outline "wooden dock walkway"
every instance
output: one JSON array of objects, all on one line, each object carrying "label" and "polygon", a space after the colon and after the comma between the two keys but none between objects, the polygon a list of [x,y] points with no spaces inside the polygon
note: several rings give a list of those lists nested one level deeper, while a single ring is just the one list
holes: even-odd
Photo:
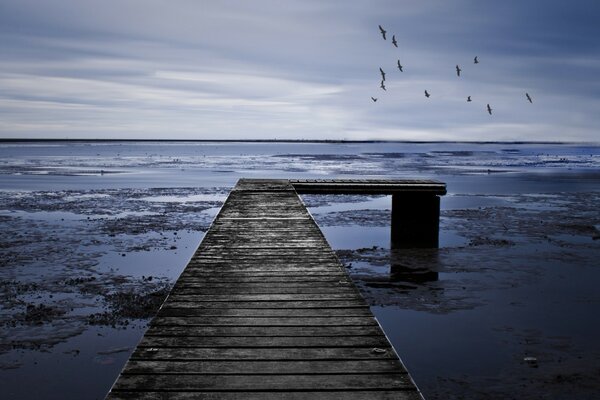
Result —
[{"label": "wooden dock walkway", "polygon": [[314,399],[422,399],[419,392],[363,299],[288,180],[242,180],[232,191],[195,254],[182,274],[109,393],[109,399]]}]

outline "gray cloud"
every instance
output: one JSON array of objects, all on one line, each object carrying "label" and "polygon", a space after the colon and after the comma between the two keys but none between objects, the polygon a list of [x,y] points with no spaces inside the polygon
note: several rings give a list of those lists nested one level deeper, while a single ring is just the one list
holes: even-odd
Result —
[{"label": "gray cloud", "polygon": [[[598,13],[600,6],[591,1],[545,2],[543,9],[535,1],[477,2],[468,0],[407,2],[389,1],[221,1],[217,2],[108,0],[104,2],[0,0],[0,137],[269,138],[452,140],[596,140],[600,86],[595,82],[600,69]],[[399,49],[381,39],[376,25],[381,24],[399,39]],[[379,88],[379,66],[387,70],[386,93]],[[406,72],[400,73],[394,65],[400,57]],[[463,67],[463,77],[456,78],[454,65]],[[490,118],[484,108],[491,102],[495,114]],[[524,92],[533,94],[534,104],[526,103]],[[479,55],[480,65],[472,65],[473,56]],[[423,96],[425,88],[433,94],[429,100]],[[466,104],[466,95],[472,95],[473,103]],[[370,100],[371,95],[380,98],[376,104]]]}]

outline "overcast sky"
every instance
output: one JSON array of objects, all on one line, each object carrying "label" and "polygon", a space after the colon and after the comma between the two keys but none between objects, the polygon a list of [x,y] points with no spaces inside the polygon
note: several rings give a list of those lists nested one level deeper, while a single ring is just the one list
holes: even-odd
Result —
[{"label": "overcast sky", "polygon": [[[0,0],[0,138],[326,139],[600,141],[600,1],[518,0],[357,1],[205,0]],[[386,91],[380,89],[380,66],[386,73]],[[384,42],[377,25],[386,28],[388,39]],[[391,35],[397,36],[398,49],[391,44]],[[456,75],[455,65],[462,67],[461,78]],[[534,99],[531,105],[525,97],[526,91]],[[395,67],[400,58],[404,73]],[[488,102],[493,110],[490,116],[485,108]],[[472,63],[476,55],[481,63]]]}]

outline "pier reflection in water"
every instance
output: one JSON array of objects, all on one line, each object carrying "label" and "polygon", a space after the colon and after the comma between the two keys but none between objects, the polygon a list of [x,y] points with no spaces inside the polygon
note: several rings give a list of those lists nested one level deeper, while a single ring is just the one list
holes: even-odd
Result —
[{"label": "pier reflection in water", "polygon": [[437,281],[439,277],[438,267],[439,263],[439,252],[437,248],[431,249],[424,249],[420,248],[406,249],[393,247],[390,251],[390,281],[394,282],[403,281],[417,283],[423,283]]}]

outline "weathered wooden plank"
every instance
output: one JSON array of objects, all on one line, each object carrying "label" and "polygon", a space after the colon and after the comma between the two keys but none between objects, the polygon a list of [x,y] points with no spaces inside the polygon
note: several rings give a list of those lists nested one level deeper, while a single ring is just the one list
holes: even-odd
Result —
[{"label": "weathered wooden plank", "polygon": [[363,347],[345,348],[341,347],[329,348],[198,348],[176,348],[146,347],[138,346],[132,355],[130,360],[237,360],[241,361],[254,360],[268,360],[295,361],[317,360],[326,361],[349,360],[382,359],[399,359],[393,349],[389,347]]},{"label": "weathered wooden plank", "polygon": [[375,360],[351,360],[329,361],[247,361],[243,362],[235,361],[167,361],[141,360],[129,362],[127,374],[176,374],[181,373],[204,374],[246,374],[250,375],[259,374],[353,374],[361,373],[366,374],[385,374],[402,372],[402,367],[398,360],[389,359]]},{"label": "weathered wooden plank", "polygon": [[224,254],[228,254],[234,256],[260,256],[264,254],[266,256],[292,256],[300,254],[305,254],[313,257],[322,258],[333,255],[333,251],[329,248],[325,242],[321,242],[318,247],[324,251],[315,253],[314,248],[293,248],[278,246],[278,243],[271,243],[262,249],[260,247],[246,248],[217,249],[213,249],[213,246],[202,248],[198,256],[199,259],[211,254],[215,255]]},{"label": "weathered wooden plank", "polygon": [[[257,232],[265,235],[265,237],[281,239],[310,240],[318,239],[321,235],[312,228],[308,228],[301,225],[306,223],[301,220],[293,220],[293,222],[285,222],[285,220],[276,220],[275,222],[266,219],[258,220],[240,219],[236,220],[230,219],[231,220],[221,221],[213,227],[209,237],[221,240],[230,240],[242,237],[248,237],[254,239],[259,239],[263,237],[250,237],[252,233]],[[227,238],[228,233],[233,236]]]},{"label": "weathered wooden plank", "polygon": [[152,326],[146,331],[146,336],[199,336],[203,337],[216,336],[222,337],[231,336],[258,336],[263,337],[292,336],[334,336],[342,340],[347,336],[370,336],[381,335],[381,329],[376,325],[369,326],[326,326],[310,327],[304,326],[300,327],[296,326],[266,326],[268,327],[256,326],[249,327],[247,326]]},{"label": "weathered wooden plank", "polygon": [[[252,239],[258,239],[262,237],[251,237],[252,233],[259,232],[269,238],[292,238],[297,240],[318,239],[321,235],[319,232],[315,231],[313,227],[307,226],[304,217],[301,219],[295,219],[290,222],[282,219],[274,220],[261,219],[257,220],[245,219],[221,219],[211,228],[210,237],[224,240],[228,240],[239,237],[248,237]],[[229,234],[233,236],[225,236]]]},{"label": "weathered wooden plank", "polygon": [[219,337],[177,336],[147,336],[146,334],[138,346],[155,347],[208,347],[212,348],[217,347],[255,348],[282,347],[352,347],[361,346],[382,347],[387,345],[387,340],[383,335],[377,336],[359,336],[355,337],[349,336],[342,339],[338,337],[324,336],[272,337],[267,338],[263,337],[250,336],[246,337],[240,336]]},{"label": "weathered wooden plank", "polygon": [[305,277],[329,276],[336,275],[339,279],[343,279],[347,277],[341,268],[344,267],[313,267],[291,266],[286,269],[286,265],[277,265],[279,264],[253,266],[248,264],[242,265],[237,269],[232,266],[223,266],[219,263],[214,265],[190,267],[185,273],[184,278],[203,278],[218,275],[224,278],[229,279],[233,278],[238,279],[245,276],[261,277],[278,276],[284,275],[287,271],[290,275],[290,279],[295,279],[302,275]]},{"label": "weathered wooden plank", "polygon": [[190,289],[201,291],[205,289],[216,288],[232,289],[239,288],[258,290],[276,287],[285,288],[293,288],[297,289],[306,288],[344,289],[355,289],[353,282],[348,277],[341,275],[336,276],[324,277],[317,279],[307,280],[301,277],[293,277],[287,280],[278,279],[275,286],[273,280],[268,280],[264,279],[260,280],[243,280],[238,277],[233,283],[231,280],[224,282],[220,280],[207,281],[203,279],[191,279],[188,275],[178,284],[179,290]]},{"label": "weathered wooden plank", "polygon": [[279,259],[274,262],[268,262],[265,260],[260,260],[262,264],[253,264],[240,260],[237,262],[226,265],[222,259],[212,264],[206,263],[190,266],[190,270],[186,272],[186,276],[190,276],[203,275],[207,273],[219,273],[226,274],[230,272],[241,274],[244,273],[269,273],[272,275],[285,273],[286,271],[297,274],[316,275],[330,275],[337,270],[341,276],[343,270],[337,266],[333,267],[323,263],[307,261],[307,265],[298,265],[286,264],[283,260]]},{"label": "weathered wooden plank", "polygon": [[413,385],[406,374],[378,374],[340,374],[312,375],[300,374],[278,375],[269,374],[261,375],[222,375],[182,374],[174,375],[166,374],[136,375],[122,374],[120,378],[115,384],[113,390],[129,390],[143,387],[147,390],[180,390],[183,386],[189,390],[234,391],[289,391],[312,390],[316,388],[323,390],[363,390],[367,389],[378,390],[412,389]]},{"label": "weathered wooden plank", "polygon": [[[273,253],[281,254],[285,251],[289,252],[298,251],[304,253],[315,255],[315,249],[324,250],[324,243],[317,238],[300,240],[292,238],[281,237],[278,239],[270,238],[265,235],[264,236],[251,238],[240,237],[225,239],[210,237],[208,239],[206,245],[211,247],[205,250],[202,254],[219,253],[227,254],[229,252],[234,252],[239,249],[258,254],[263,251],[267,251]],[[311,249],[312,252],[306,251]]]},{"label": "weathered wooden plank", "polygon": [[400,193],[413,193],[418,192],[429,193],[437,195],[442,195],[446,194],[446,187],[445,183],[433,180],[370,180],[322,179],[315,179],[313,180],[290,180],[297,193],[304,194],[317,194],[321,193],[330,194],[337,194],[390,195]]},{"label": "weathered wooden plank", "polygon": [[299,258],[290,256],[283,257],[263,257],[254,259],[249,256],[245,257],[238,257],[230,259],[220,256],[218,257],[198,257],[192,261],[190,266],[191,272],[203,272],[193,270],[206,270],[210,268],[219,268],[225,270],[230,269],[234,270],[239,269],[242,273],[244,268],[251,269],[258,271],[265,266],[280,269],[280,273],[287,271],[293,273],[296,271],[308,273],[312,271],[317,272],[319,271],[331,273],[336,270],[342,273],[344,271],[340,265],[338,259],[331,257],[320,259],[313,257],[306,258],[304,262],[299,261]]},{"label": "weathered wooden plank", "polygon": [[[247,252],[249,257],[251,255],[264,256],[274,256],[278,255],[285,256],[293,256],[296,251],[310,256],[314,258],[318,257],[320,259],[332,255],[323,253],[324,246],[321,240],[301,240],[282,239],[279,241],[269,241],[264,238],[249,240],[242,238],[235,240],[210,240],[206,243],[211,247],[201,254],[200,259],[210,256],[227,256],[233,254],[236,256],[244,256],[243,252]],[[238,249],[241,252],[237,253]]]},{"label": "weathered wooden plank", "polygon": [[192,259],[193,263],[190,267],[190,272],[201,272],[213,268],[221,268],[224,270],[239,269],[242,273],[244,268],[260,271],[262,267],[278,268],[280,273],[284,273],[289,268],[289,273],[300,272],[329,272],[338,271],[343,274],[343,267],[339,265],[339,259],[332,257],[320,259],[312,257],[308,257],[305,263],[302,263],[299,258],[293,258],[292,256],[278,257],[264,257],[253,259],[249,256],[244,257],[228,258],[221,256],[217,257],[209,257]]},{"label": "weathered wooden plank", "polygon": [[158,314],[161,317],[243,317],[247,318],[252,317],[288,317],[292,315],[295,317],[371,317],[370,309],[366,307],[336,308],[300,308],[302,309],[260,308],[243,309],[233,308],[175,308],[170,305],[166,307],[162,307]]},{"label": "weathered wooden plank", "polygon": [[361,316],[357,317],[291,317],[222,317],[218,316],[202,317],[165,317],[158,315],[152,320],[152,325],[218,325],[257,326],[312,326],[333,325],[338,326],[349,325],[353,326],[364,325],[375,325],[376,323],[372,317],[365,317]]},{"label": "weathered wooden plank", "polygon": [[143,394],[138,391],[120,391],[111,393],[110,399],[117,400],[125,400],[138,399],[142,397],[147,400],[222,400],[329,400],[423,400],[417,390],[396,390],[392,391],[376,390],[371,391],[363,390],[355,390],[353,391],[304,391],[292,392],[288,391],[252,392],[231,392],[175,391],[163,392],[165,391],[144,391]]},{"label": "weathered wooden plank", "polygon": [[306,288],[316,288],[337,289],[345,287],[354,287],[351,281],[340,276],[337,280],[326,280],[300,281],[291,280],[278,281],[276,286],[271,282],[265,282],[264,280],[252,282],[237,280],[233,286],[231,282],[204,282],[199,280],[193,281],[187,280],[180,283],[181,287],[180,290],[185,290],[202,291],[206,289],[231,289],[232,287],[253,290],[260,290],[269,289],[274,287],[299,289]]},{"label": "weathered wooden plank", "polygon": [[[209,276],[214,276],[218,274],[224,278],[234,278],[238,279],[244,276],[264,277],[275,276],[280,276],[286,273],[286,267],[279,265],[264,265],[258,266],[242,265],[237,270],[231,266],[226,266],[222,267],[218,265],[204,267],[190,267],[190,270],[186,271],[184,278],[203,278]],[[290,274],[290,278],[294,279],[300,275],[304,275],[305,277],[330,276],[336,273],[339,280],[348,277],[342,274],[342,270],[336,270],[329,267],[297,267],[291,266],[288,270]]]},{"label": "weathered wooden plank", "polygon": [[367,307],[360,299],[348,300],[300,301],[207,301],[186,301],[180,298],[178,299],[174,298],[162,306],[162,309],[178,308],[213,309],[221,308],[236,309],[257,309],[272,308],[292,310],[309,308],[318,308],[322,309],[329,308],[362,308]]},{"label": "weathered wooden plank", "polygon": [[222,301],[226,302],[235,301],[300,301],[304,300],[313,301],[342,300],[348,300],[361,299],[360,294],[351,292],[342,294],[338,293],[324,293],[302,294],[222,294],[224,295],[210,294],[205,295],[199,294],[195,295],[187,294],[172,293],[169,297],[176,301],[180,301],[184,300],[191,301]]},{"label": "weathered wooden plank", "polygon": [[215,276],[217,274],[211,273],[200,277],[187,275],[179,278],[177,282],[180,285],[184,285],[188,287],[199,286],[210,286],[215,287],[219,286],[246,285],[256,284],[257,285],[271,285],[275,284],[279,285],[288,286],[319,285],[326,285],[344,282],[352,285],[352,281],[346,276],[336,273],[314,276],[307,276],[303,274],[286,274],[284,273],[259,276],[252,274],[247,274],[244,277],[239,274],[226,276],[223,275]]},{"label": "weathered wooden plank", "polygon": [[[220,251],[215,251],[214,253],[208,252],[199,255],[192,261],[192,266],[200,265],[201,266],[210,263],[224,263],[240,265],[246,263],[250,263],[257,267],[264,263],[268,263],[276,265],[289,266],[293,265],[307,267],[298,260],[306,260],[307,263],[323,264],[326,267],[332,267],[328,263],[334,264],[338,260],[333,253],[329,255],[319,252],[315,256],[315,251],[304,253],[299,252],[297,253],[292,249],[283,249],[289,252],[284,254],[283,251],[277,252],[267,250],[278,250],[276,249],[247,249],[240,248],[240,253]],[[241,254],[246,250],[247,254]],[[252,250],[257,250],[253,254]]]},{"label": "weathered wooden plank", "polygon": [[[247,241],[242,239],[237,242],[213,242],[210,248],[199,255],[198,262],[207,259],[238,257],[244,258],[244,257],[256,260],[260,258],[270,259],[276,257],[283,257],[298,260],[298,256],[303,254],[311,259],[327,261],[334,257],[334,253],[326,254],[323,244],[317,241],[309,242],[290,241],[282,240],[281,242]],[[238,249],[240,253],[237,253]]]},{"label": "weathered wooden plank", "polygon": [[[296,252],[294,248],[287,248],[281,249],[276,247],[269,249],[243,248],[226,250],[213,250],[204,252],[197,256],[192,265],[219,261],[233,263],[237,261],[244,262],[242,261],[253,262],[258,266],[263,262],[277,262],[282,265],[297,263],[305,257],[308,262],[319,263],[335,262],[337,259],[333,253],[329,254],[314,249],[310,252]],[[239,252],[232,251],[239,250]]]},{"label": "weathered wooden plank", "polygon": [[298,294],[303,295],[321,294],[346,295],[352,295],[356,293],[356,288],[338,285],[338,287],[311,287],[307,286],[301,287],[265,287],[254,287],[250,286],[242,287],[220,287],[214,288],[210,287],[194,288],[182,287],[176,292],[181,295],[199,294],[200,295],[227,295],[231,294],[240,295],[271,295],[269,294],[282,295],[287,294],[294,295]]},{"label": "weathered wooden plank", "polygon": [[283,275],[287,273],[289,276],[294,277],[303,275],[307,277],[313,275],[331,275],[336,274],[341,277],[347,276],[343,267],[339,264],[339,260],[331,258],[326,260],[311,259],[307,259],[305,264],[300,263],[298,259],[292,260],[287,257],[276,257],[262,258],[255,260],[248,258],[229,259],[221,257],[219,258],[207,258],[202,260],[198,260],[185,271],[184,277],[200,275],[208,275],[215,276],[215,273],[220,273],[237,272],[241,274],[252,272],[251,276],[257,276],[252,273],[269,272],[269,275]]}]

